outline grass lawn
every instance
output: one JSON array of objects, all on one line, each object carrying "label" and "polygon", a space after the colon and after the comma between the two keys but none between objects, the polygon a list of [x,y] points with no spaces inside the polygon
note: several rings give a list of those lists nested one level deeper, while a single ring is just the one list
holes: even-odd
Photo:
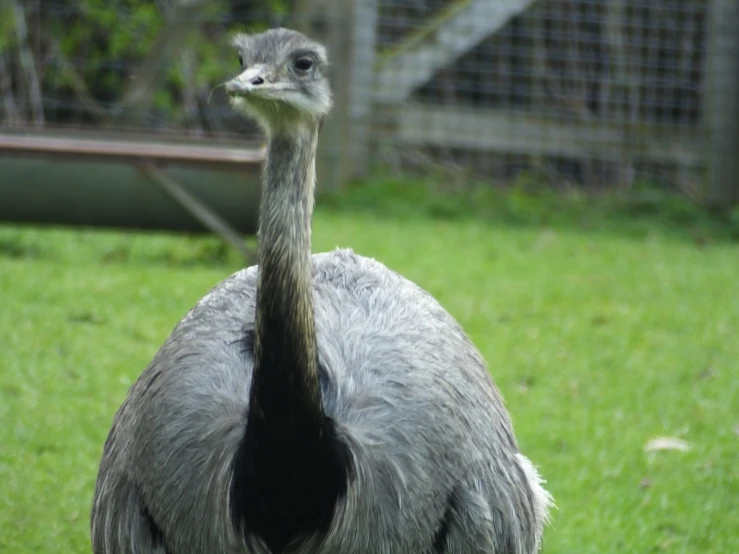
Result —
[{"label": "grass lawn", "polygon": [[[485,356],[512,414],[522,450],[541,468],[559,505],[546,534],[545,553],[738,553],[739,544],[739,246],[726,242],[699,243],[664,233],[647,233],[640,236],[537,227],[521,228],[486,225],[479,221],[443,221],[418,218],[380,220],[372,215],[320,210],[313,234],[316,252],[343,245],[377,258],[430,291],[463,324]],[[232,255],[223,257],[213,239],[0,228],[0,553],[89,553],[88,512],[99,456],[113,416],[129,387],[179,319],[209,289],[240,266]],[[691,451],[644,452],[645,443],[657,436],[680,437],[692,446]]]}]

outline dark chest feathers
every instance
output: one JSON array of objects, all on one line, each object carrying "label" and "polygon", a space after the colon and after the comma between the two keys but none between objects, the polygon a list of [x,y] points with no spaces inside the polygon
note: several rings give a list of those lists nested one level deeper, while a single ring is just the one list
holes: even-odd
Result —
[{"label": "dark chest feathers", "polygon": [[140,507],[141,515],[149,533],[151,540],[151,546],[155,549],[160,548],[164,548],[165,554],[171,554],[170,550],[166,547],[163,534],[160,528],[154,520],[146,505],[142,502]]},{"label": "dark chest feathers", "polygon": [[[253,535],[261,539],[274,554],[290,552],[290,547],[299,544],[303,540],[325,533],[333,517],[336,505],[345,494],[352,475],[350,455],[345,444],[337,435],[333,420],[324,416],[318,421],[274,421],[283,411],[270,411],[267,421],[250,414],[246,432],[235,456],[231,489],[231,514],[235,525],[247,536]],[[253,354],[254,332],[248,331],[245,335],[241,347],[245,354]],[[285,399],[260,399],[264,404],[273,400],[279,405]]]},{"label": "dark chest feathers", "polygon": [[449,495],[444,513],[438,524],[437,530],[434,535],[431,554],[444,554],[448,551],[447,542],[450,528],[454,514],[455,507],[454,492]]}]

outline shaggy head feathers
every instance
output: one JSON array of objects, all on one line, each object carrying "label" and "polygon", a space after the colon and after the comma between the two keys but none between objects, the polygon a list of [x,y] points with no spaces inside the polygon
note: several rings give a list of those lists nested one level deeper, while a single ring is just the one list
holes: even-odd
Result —
[{"label": "shaggy head feathers", "polygon": [[332,95],[327,75],[328,61],[326,50],[322,45],[295,31],[281,28],[254,35],[238,34],[233,37],[232,44],[237,50],[241,73],[225,84],[233,108],[250,117],[254,118],[270,136],[282,130],[289,130],[302,124],[317,124],[327,115],[332,106]]}]

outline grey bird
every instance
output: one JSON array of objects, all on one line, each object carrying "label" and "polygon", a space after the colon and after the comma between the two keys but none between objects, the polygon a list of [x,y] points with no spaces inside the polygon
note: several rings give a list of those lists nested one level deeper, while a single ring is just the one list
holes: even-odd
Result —
[{"label": "grey bird", "polygon": [[94,554],[279,554],[284,553],[379,554],[532,554],[538,552],[552,500],[532,463],[519,451],[508,412],[481,356],[458,323],[428,293],[376,261],[343,249],[311,256],[311,231],[315,178],[315,156],[320,125],[332,107],[325,48],[294,30],[274,29],[260,34],[235,36],[241,72],[225,85],[233,108],[257,120],[268,136],[268,152],[263,173],[258,264],[236,273],[215,287],[181,320],[130,391],[115,416],[102,456],[90,515]]}]

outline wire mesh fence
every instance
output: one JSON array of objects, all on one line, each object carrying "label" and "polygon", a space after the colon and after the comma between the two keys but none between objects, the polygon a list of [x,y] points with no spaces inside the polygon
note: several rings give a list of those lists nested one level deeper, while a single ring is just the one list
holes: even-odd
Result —
[{"label": "wire mesh fence", "polygon": [[[293,26],[307,7],[324,13],[323,26],[344,28],[348,52],[334,51],[335,72],[349,77],[334,117],[365,127],[364,132],[324,136],[327,150],[343,157],[347,142],[367,141],[368,148],[355,148],[350,155],[362,157],[361,165],[457,175],[461,183],[478,176],[497,183],[532,179],[557,186],[570,185],[630,187],[643,181],[666,184],[700,197],[713,152],[737,147],[716,128],[738,120],[739,60],[735,29],[739,27],[734,0],[354,0],[353,15],[331,15],[338,3],[310,1],[277,2],[215,1],[196,13],[176,14],[174,0],[104,2],[96,0],[10,1],[0,18],[0,90],[3,127],[101,127],[200,137],[257,137],[253,124],[231,114],[222,90],[212,88],[239,69],[225,36],[237,27],[256,31],[279,25]],[[115,116],[141,65],[159,46],[157,33],[172,18],[183,20],[188,27],[161,71],[149,107],[137,118]]]},{"label": "wire mesh fence", "polygon": [[[200,10],[179,10],[175,0],[101,2],[93,0],[73,1],[67,0],[37,1],[13,0],[1,11],[0,90],[2,97],[2,126],[6,128],[71,130],[103,128],[160,135],[206,137],[256,136],[254,126],[231,113],[222,90],[213,88],[238,70],[237,59],[226,38],[239,12],[237,3],[209,2]],[[165,50],[149,78],[154,84],[146,98],[133,98],[144,106],[134,118],[126,105],[128,96],[137,97],[136,82],[148,70],[147,61],[157,57],[157,49]],[[270,13],[244,14],[257,16],[256,29],[267,27]]]},{"label": "wire mesh fence", "polygon": [[736,52],[710,50],[710,12],[718,6],[706,0],[559,0],[491,2],[444,2],[440,0],[381,0],[377,44],[388,53],[379,70],[379,99],[391,112],[381,132],[396,146],[384,153],[407,165],[454,165],[506,180],[521,178],[522,173],[555,183],[630,186],[643,180],[676,184],[690,192],[704,168],[709,133],[708,116],[717,95],[710,90],[712,56],[731,56],[737,66]]}]

